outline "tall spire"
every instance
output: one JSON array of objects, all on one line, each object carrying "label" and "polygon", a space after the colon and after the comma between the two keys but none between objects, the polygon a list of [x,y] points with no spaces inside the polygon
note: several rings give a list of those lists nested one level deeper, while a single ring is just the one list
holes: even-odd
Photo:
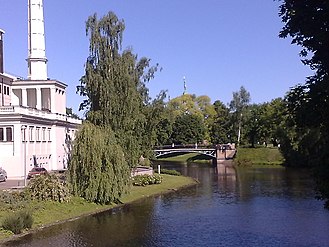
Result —
[{"label": "tall spire", "polygon": [[186,80],[185,75],[183,78],[184,86],[183,96],[184,95],[185,95],[187,91]]},{"label": "tall spire", "polygon": [[4,31],[0,29],[0,74],[3,73],[4,73],[4,60],[3,45],[3,34],[5,33]]},{"label": "tall spire", "polygon": [[47,80],[47,60],[45,52],[45,38],[44,25],[43,4],[43,0],[28,0],[28,56],[27,60],[28,64],[28,79],[33,80]]}]

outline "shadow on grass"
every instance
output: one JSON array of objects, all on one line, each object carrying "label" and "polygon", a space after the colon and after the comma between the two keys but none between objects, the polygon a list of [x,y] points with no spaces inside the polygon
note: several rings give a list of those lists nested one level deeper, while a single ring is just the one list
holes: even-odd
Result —
[{"label": "shadow on grass", "polygon": [[194,156],[187,159],[187,162],[194,162],[202,160],[203,161],[211,161],[213,158],[209,156],[201,154],[198,154]]}]

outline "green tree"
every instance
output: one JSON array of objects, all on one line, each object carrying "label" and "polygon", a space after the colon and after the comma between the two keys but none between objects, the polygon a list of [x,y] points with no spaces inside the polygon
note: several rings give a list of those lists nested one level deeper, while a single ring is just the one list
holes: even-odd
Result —
[{"label": "green tree", "polygon": [[77,92],[85,98],[80,105],[80,110],[85,110],[86,120],[91,123],[84,124],[75,141],[69,168],[73,192],[91,201],[102,203],[109,203],[116,200],[126,191],[130,178],[130,168],[138,164],[139,157],[151,148],[154,133],[153,128],[154,124],[150,120],[153,115],[149,102],[148,90],[146,84],[154,75],[158,67],[150,67],[150,60],[146,58],[138,59],[131,49],[121,51],[121,44],[125,25],[123,20],[119,20],[113,12],[109,13],[98,20],[96,13],[89,17],[86,23],[86,35],[90,38],[89,53],[85,66],[85,73],[80,80],[80,84],[77,88]]},{"label": "green tree", "polygon": [[250,93],[242,86],[241,86],[239,91],[233,92],[233,97],[229,105],[230,110],[233,114],[231,115],[233,119],[231,119],[235,136],[237,136],[236,140],[238,145],[240,144],[241,135],[241,131],[244,120],[244,114],[246,109],[249,104],[250,100]]},{"label": "green tree", "polygon": [[139,158],[143,152],[142,147],[144,147],[142,141],[146,133],[144,130],[147,123],[147,119],[145,115],[145,106],[149,100],[148,91],[145,83],[152,78],[157,67],[150,67],[150,60],[146,58],[138,60],[131,50],[125,50],[121,52],[121,45],[123,33],[125,26],[123,20],[119,20],[113,12],[110,12],[98,21],[96,14],[89,17],[86,23],[86,32],[90,39],[89,54],[85,67],[85,74],[81,79],[77,91],[86,98],[80,105],[80,109],[86,109],[86,119],[98,126],[108,126],[113,130],[117,140],[124,150],[126,159],[131,166],[137,164]]},{"label": "green tree", "polygon": [[262,109],[261,105],[254,104],[249,106],[247,111],[245,111],[245,115],[246,123],[244,124],[245,134],[244,132],[245,139],[247,139],[251,147],[255,147],[255,144],[259,142],[260,140],[262,123],[261,118],[262,113]]},{"label": "green tree", "polygon": [[122,194],[126,193],[130,183],[130,171],[129,166],[125,158],[124,153],[121,147],[116,141],[115,135],[111,128],[97,126],[91,123],[85,122],[77,134],[74,141],[72,156],[69,168],[69,180],[72,186],[73,194],[81,196],[90,201],[103,204],[114,202],[120,198]]},{"label": "green tree", "polygon": [[73,112],[72,108],[68,108],[67,106],[66,111],[66,115],[73,118],[77,119],[81,119],[80,118],[77,114]]},{"label": "green tree", "polygon": [[201,117],[203,115],[195,101],[196,97],[197,96],[189,94],[185,94],[170,100],[168,103],[168,106],[169,110],[173,112],[174,119],[178,116],[186,114],[190,114],[197,115]]},{"label": "green tree", "polygon": [[220,101],[218,100],[214,102],[213,106],[216,113],[211,124],[210,129],[211,142],[214,144],[220,144],[227,143],[231,142],[230,136],[231,130],[230,120],[229,109]]},{"label": "green tree", "polygon": [[303,58],[303,62],[311,68],[315,72],[313,76],[308,77],[304,85],[298,85],[289,92],[287,96],[288,112],[289,112],[288,119],[291,131],[283,147],[283,151],[288,162],[302,162],[311,166],[315,167],[315,171],[317,183],[317,188],[320,193],[320,198],[326,200],[326,207],[329,207],[329,104],[329,24],[328,20],[329,12],[329,2],[324,0],[315,1],[309,0],[285,0],[280,7],[280,15],[284,24],[280,37],[285,38],[289,36],[292,38],[292,43],[302,46],[300,54]]},{"label": "green tree", "polygon": [[174,123],[173,128],[172,139],[174,143],[181,144],[190,144],[199,143],[203,141],[204,140],[205,132],[205,128],[203,120],[200,116],[195,115],[191,114],[185,114],[177,117],[175,122]]}]

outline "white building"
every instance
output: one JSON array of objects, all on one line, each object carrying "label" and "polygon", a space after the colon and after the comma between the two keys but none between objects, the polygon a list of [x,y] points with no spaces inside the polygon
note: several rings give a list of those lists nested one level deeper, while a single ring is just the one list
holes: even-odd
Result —
[{"label": "white building", "polygon": [[54,170],[66,168],[67,146],[67,141],[73,138],[76,130],[82,121],[66,116],[66,89],[67,85],[59,81],[47,79],[47,60],[45,50],[44,23],[43,12],[43,0],[28,0],[28,11],[29,15],[28,28],[28,79],[24,80],[10,75],[4,72],[4,31],[0,30],[0,166],[7,171],[8,178],[23,178],[34,165],[44,167],[48,170]]}]

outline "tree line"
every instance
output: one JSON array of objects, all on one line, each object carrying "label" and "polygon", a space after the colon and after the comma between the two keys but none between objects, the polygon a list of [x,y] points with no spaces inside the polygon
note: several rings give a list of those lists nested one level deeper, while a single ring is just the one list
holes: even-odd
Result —
[{"label": "tree line", "polygon": [[147,85],[159,68],[159,64],[151,65],[151,60],[147,58],[140,58],[130,49],[123,50],[121,46],[125,24],[112,12],[99,19],[96,14],[90,17],[86,23],[86,34],[90,39],[89,54],[85,64],[85,72],[76,91],[85,98],[79,107],[86,112],[86,118],[75,140],[69,163],[70,178],[74,192],[92,201],[104,203],[113,202],[130,188],[130,169],[138,163],[141,156],[151,158],[153,146],[176,144],[205,143],[209,144],[232,143],[254,147],[258,145],[268,145],[279,146],[288,166],[306,166],[314,168],[319,197],[325,200],[329,199],[329,125],[328,62],[329,42],[328,13],[329,9],[327,1],[296,0],[284,0],[281,5],[279,14],[284,26],[279,36],[283,38],[292,37],[292,43],[302,46],[303,62],[314,70],[314,75],[307,78],[305,83],[297,85],[282,98],[259,104],[251,104],[251,95],[243,86],[232,94],[232,100],[226,104],[217,99],[213,104],[207,95],[199,96],[186,93],[169,101],[166,91],[161,91],[153,100],[149,95]]}]

